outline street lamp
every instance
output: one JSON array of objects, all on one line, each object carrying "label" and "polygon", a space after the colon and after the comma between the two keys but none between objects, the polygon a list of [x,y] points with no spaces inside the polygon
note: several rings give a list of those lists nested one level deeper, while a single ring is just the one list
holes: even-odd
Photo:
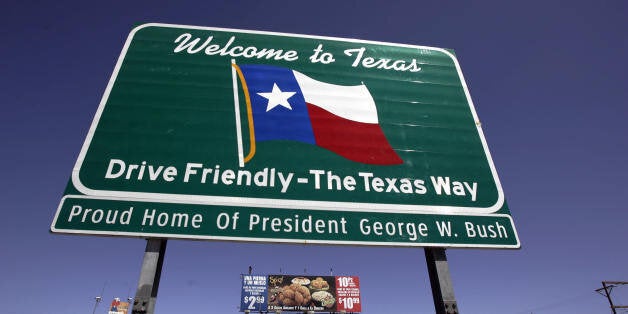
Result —
[{"label": "street lamp", "polygon": [[94,314],[98,305],[102,300],[102,296],[98,296],[96,297],[95,298],[95,304],[93,310],[93,314]]}]

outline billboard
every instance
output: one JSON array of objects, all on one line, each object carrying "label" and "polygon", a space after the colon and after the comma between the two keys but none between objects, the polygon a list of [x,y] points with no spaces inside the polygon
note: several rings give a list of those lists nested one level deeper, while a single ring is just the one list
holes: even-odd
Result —
[{"label": "billboard", "polygon": [[147,23],[134,29],[129,35],[97,111],[52,224],[52,232],[105,235],[275,242],[376,245],[517,248],[519,241],[490,152],[457,59],[449,49],[317,36]]},{"label": "billboard", "polygon": [[124,302],[119,300],[121,299],[115,297],[111,304],[109,309],[108,314],[127,314],[128,312],[129,306],[129,302]]},{"label": "billboard", "polygon": [[243,275],[242,292],[240,310],[254,312],[278,311],[285,312],[305,312],[309,311],[320,312],[361,312],[360,282],[357,276],[322,276],[288,275]]},{"label": "billboard", "polygon": [[242,275],[242,289],[240,307],[240,311],[261,312],[266,312],[268,308],[268,304],[267,300],[268,296],[268,277],[264,275]]}]

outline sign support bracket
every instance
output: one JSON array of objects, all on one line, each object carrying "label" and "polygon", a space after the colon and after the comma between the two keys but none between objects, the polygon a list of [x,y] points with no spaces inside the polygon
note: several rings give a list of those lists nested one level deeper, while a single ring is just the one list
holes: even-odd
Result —
[{"label": "sign support bracket", "polygon": [[432,248],[426,247],[424,250],[430,281],[436,314],[459,314],[458,308],[453,289],[453,285],[449,271],[448,263],[446,257],[445,248],[437,247]]},{"label": "sign support bracket", "polygon": [[139,279],[138,286],[133,304],[132,314],[153,314],[155,309],[156,300],[161,274],[163,264],[167,241],[166,239],[148,238],[147,242]]}]

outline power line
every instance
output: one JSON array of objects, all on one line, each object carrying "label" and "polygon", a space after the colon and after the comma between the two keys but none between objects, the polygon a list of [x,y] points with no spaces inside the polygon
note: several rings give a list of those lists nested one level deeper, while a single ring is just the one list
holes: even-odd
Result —
[{"label": "power line", "polygon": [[537,307],[517,312],[514,314],[529,314],[533,313],[534,314],[541,313],[541,311],[545,311],[567,305],[572,304],[577,300],[581,300],[585,297],[594,295],[589,291],[580,294],[564,298],[558,301],[553,302],[538,306]]}]

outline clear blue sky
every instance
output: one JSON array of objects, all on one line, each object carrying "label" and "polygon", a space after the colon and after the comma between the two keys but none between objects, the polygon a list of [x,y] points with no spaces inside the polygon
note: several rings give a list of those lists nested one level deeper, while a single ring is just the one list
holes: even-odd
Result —
[{"label": "clear blue sky", "polygon": [[[0,51],[0,139],[1,143],[0,294],[3,314],[60,313],[74,314],[91,313],[96,295],[104,289],[104,301],[95,312],[103,314],[112,298],[134,295],[146,241],[139,239],[49,234],[48,230],[75,161],[125,39],[135,24],[151,22],[261,30],[351,38],[450,48],[456,51],[468,84],[522,242],[521,250],[452,249],[447,251],[454,288],[462,314],[609,313],[607,300],[593,291],[605,280],[628,280],[627,220],[628,170],[628,87],[627,1],[310,1],[126,1],[90,3],[83,1],[11,1],[4,1],[0,15],[2,47]],[[236,313],[239,304],[240,276],[251,264],[257,273],[296,273],[327,274],[332,267],[337,274],[353,274],[361,277],[364,313],[432,313],[433,308],[422,248],[281,245],[171,240],[168,245],[156,313]],[[628,287],[613,291],[617,302],[628,306]]]}]

